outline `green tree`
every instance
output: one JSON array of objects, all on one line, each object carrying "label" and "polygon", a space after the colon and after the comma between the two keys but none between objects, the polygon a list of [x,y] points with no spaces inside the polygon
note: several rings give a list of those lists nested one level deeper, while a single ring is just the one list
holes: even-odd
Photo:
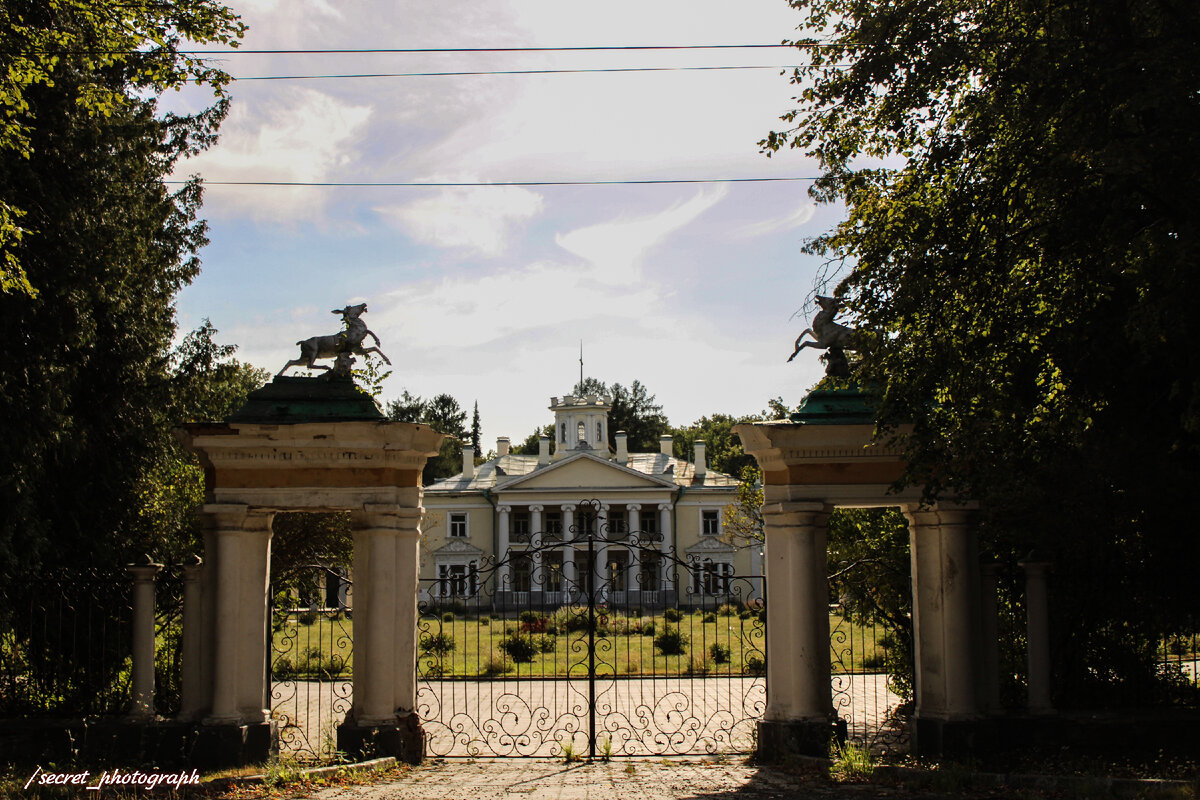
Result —
[{"label": "green tree", "polygon": [[[190,13],[229,20],[228,26],[194,30],[197,41],[225,41],[236,26],[224,8],[203,2],[170,6],[105,3],[6,3],[1,38],[18,51],[44,41],[58,42],[51,78],[6,84],[0,91],[6,146],[0,146],[0,196],[9,209],[21,209],[25,235],[4,240],[7,269],[16,263],[38,293],[0,292],[0,415],[13,422],[0,443],[0,574],[19,562],[27,570],[44,563],[105,565],[127,563],[135,554],[158,551],[162,537],[140,524],[146,489],[173,446],[169,430],[177,421],[168,350],[175,330],[173,302],[176,292],[195,276],[206,227],[196,219],[202,195],[197,181],[170,192],[163,182],[181,157],[211,145],[227,106],[222,102],[191,117],[160,113],[154,93],[170,81],[151,77],[156,71],[175,69],[201,76],[177,51],[178,37],[170,32],[158,42],[130,20],[156,14],[172,29],[190,36]],[[81,42],[102,52],[112,40],[94,30],[94,15],[103,12],[138,34],[138,53],[114,59],[70,47]]]},{"label": "green tree", "polygon": [[470,440],[472,448],[477,456],[482,454],[481,445],[481,419],[478,405],[478,401],[475,401],[470,432]]},{"label": "green tree", "polygon": [[447,434],[449,438],[443,441],[439,454],[429,459],[423,471],[422,480],[425,485],[461,472],[463,443],[469,441],[470,434],[466,427],[466,413],[454,397],[446,393],[438,394],[427,401],[404,390],[401,399],[387,402],[386,415],[393,421],[416,422],[427,424],[437,432]]},{"label": "green tree", "polygon": [[764,148],[798,147],[820,160],[822,176],[811,189],[815,200],[846,203],[847,220],[805,247],[843,271],[837,289],[859,329],[859,381],[881,392],[881,433],[907,423],[908,482],[925,487],[928,495],[980,499],[986,514],[985,545],[1008,562],[1035,545],[1056,563],[1054,623],[1074,644],[1057,652],[1065,702],[1080,703],[1113,694],[1111,685],[1152,675],[1154,642],[1164,632],[1195,622],[1194,567],[1200,552],[1197,538],[1177,535],[1195,526],[1189,506],[1200,475],[1200,371],[1197,248],[1200,241],[1200,75],[1191,66],[1200,54],[1200,7],[1186,3],[980,0],[895,4],[831,0],[793,0],[812,36],[796,43],[813,67],[795,72],[800,104],[784,117],[795,127],[768,135]]},{"label": "green tree", "polygon": [[612,407],[608,424],[610,445],[615,446],[615,433],[622,430],[626,432],[629,452],[658,452],[660,437],[671,430],[661,405],[655,402],[655,396],[649,393],[645,386],[635,379],[628,389],[615,382],[611,388]]},{"label": "green tree", "polygon": [[537,429],[528,436],[519,444],[513,446],[511,452],[516,455],[540,455],[540,437],[545,436],[549,438],[550,442],[550,451],[552,455],[556,448],[554,424],[547,424],[541,428]]},{"label": "green tree", "polygon": [[[44,143],[39,129],[45,127],[45,89],[50,89],[79,116],[99,123],[125,111],[131,98],[146,93],[154,95],[189,82],[207,83],[221,96],[230,76],[179,48],[196,44],[219,43],[235,46],[245,28],[231,9],[210,0],[162,3],[139,0],[13,0],[0,7],[0,49],[5,55],[4,79],[0,81],[0,158],[6,162],[31,158]],[[0,294],[16,293],[31,297],[37,293],[36,279],[32,282],[20,247],[45,230],[33,198],[6,185],[0,191]]]},{"label": "green tree", "polygon": [[400,399],[388,401],[385,412],[390,420],[400,422],[422,422],[425,411],[425,403],[421,397],[413,395],[405,388]]}]

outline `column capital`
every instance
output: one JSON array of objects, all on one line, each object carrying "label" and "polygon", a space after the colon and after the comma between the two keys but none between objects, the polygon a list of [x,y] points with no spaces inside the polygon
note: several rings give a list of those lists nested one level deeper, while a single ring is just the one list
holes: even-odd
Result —
[{"label": "column capital", "polygon": [[202,513],[205,518],[206,526],[218,533],[239,532],[257,532],[270,534],[274,511],[256,508],[241,504],[205,504],[202,508]]},{"label": "column capital", "polygon": [[825,524],[832,510],[832,506],[820,502],[786,501],[787,502],[766,503],[762,506],[763,514],[768,526],[775,529],[790,527],[821,525]]},{"label": "column capital", "polygon": [[390,533],[415,531],[424,512],[424,507],[403,507],[390,504],[364,504],[362,508],[351,511],[351,526],[355,532],[370,532]]},{"label": "column capital", "polygon": [[662,511],[671,511],[673,507],[671,503],[659,503],[657,506],[657,510]]},{"label": "column capital", "polygon": [[977,512],[977,507],[973,504],[960,505],[939,503],[928,507],[914,507],[905,509],[904,513],[910,524],[922,526],[955,526],[968,525],[972,523]]},{"label": "column capital", "polygon": [[612,504],[608,502],[601,502],[599,505],[599,513],[605,513],[609,511]]},{"label": "column capital", "polygon": [[510,513],[512,510],[512,506],[508,504],[497,505],[497,511],[502,514]]},{"label": "column capital", "polygon": [[197,555],[193,555],[182,567],[182,575],[185,583],[197,582],[201,579],[204,565],[203,559]]},{"label": "column capital", "polygon": [[627,511],[636,512],[641,510],[642,506],[638,503],[632,503],[626,505]]},{"label": "column capital", "polygon": [[529,505],[527,509],[531,512],[535,512],[539,513],[544,510],[544,506],[539,504]]},{"label": "column capital", "polygon": [[574,512],[577,506],[574,504],[563,504],[559,506],[559,507],[562,512]]},{"label": "column capital", "polygon": [[152,583],[157,573],[163,569],[163,564],[155,563],[147,554],[142,561],[129,564],[125,567],[136,583]]}]

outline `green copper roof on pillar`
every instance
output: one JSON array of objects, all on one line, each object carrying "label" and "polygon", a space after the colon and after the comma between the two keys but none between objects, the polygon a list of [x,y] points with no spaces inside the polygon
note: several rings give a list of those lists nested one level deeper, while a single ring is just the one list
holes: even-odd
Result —
[{"label": "green copper roof on pillar", "polygon": [[246,404],[226,419],[227,423],[282,424],[355,421],[385,421],[386,417],[372,396],[348,378],[276,377],[273,381],[248,395]]},{"label": "green copper roof on pillar", "polygon": [[827,378],[817,385],[802,401],[798,410],[789,416],[789,420],[800,424],[827,425],[869,424],[873,423],[878,404],[878,396],[852,382]]}]

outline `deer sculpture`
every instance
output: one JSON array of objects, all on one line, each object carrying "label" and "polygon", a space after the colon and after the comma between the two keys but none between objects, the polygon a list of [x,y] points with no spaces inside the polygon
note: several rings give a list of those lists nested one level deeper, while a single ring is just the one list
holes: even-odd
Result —
[{"label": "deer sculpture", "polygon": [[[806,328],[796,339],[794,353],[787,359],[789,363],[805,348],[825,349],[840,355],[844,349],[853,349],[853,329],[835,322],[834,319],[841,307],[841,301],[835,298],[817,295],[816,302],[820,309],[813,320],[811,328]],[[814,341],[802,341],[807,334],[813,335]]]},{"label": "deer sculpture", "polygon": [[[297,342],[300,348],[300,357],[288,362],[279,372],[276,377],[281,377],[287,369],[293,366],[302,366],[308,369],[331,370],[329,366],[313,363],[320,358],[338,358],[350,354],[365,355],[372,352],[380,354],[386,364],[391,365],[390,359],[378,348],[380,341],[374,332],[368,329],[360,316],[367,311],[366,302],[341,309],[334,309],[330,313],[339,314],[347,326],[346,330],[330,335],[316,336]],[[364,348],[362,343],[369,334],[374,340],[376,346]]]}]

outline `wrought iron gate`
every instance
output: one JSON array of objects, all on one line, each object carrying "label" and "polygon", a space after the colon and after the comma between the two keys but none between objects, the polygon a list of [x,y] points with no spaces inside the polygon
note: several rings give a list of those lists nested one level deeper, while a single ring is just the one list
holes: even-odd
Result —
[{"label": "wrought iron gate", "polygon": [[487,558],[422,583],[418,629],[418,711],[426,736],[426,755],[445,757],[470,756],[608,757],[751,751],[766,703],[764,587],[760,576],[739,576],[698,556],[679,557],[660,534],[608,529],[599,516],[599,501],[581,502],[575,523],[569,531],[534,532],[498,558]]},{"label": "wrought iron gate", "polygon": [[336,755],[336,729],[352,705],[352,610],[350,603],[351,582],[345,569],[323,565],[308,565],[310,579],[301,582],[298,590],[293,582],[273,578],[268,638],[268,681],[271,717],[276,724],[278,749],[281,753],[302,761],[325,761]]}]

